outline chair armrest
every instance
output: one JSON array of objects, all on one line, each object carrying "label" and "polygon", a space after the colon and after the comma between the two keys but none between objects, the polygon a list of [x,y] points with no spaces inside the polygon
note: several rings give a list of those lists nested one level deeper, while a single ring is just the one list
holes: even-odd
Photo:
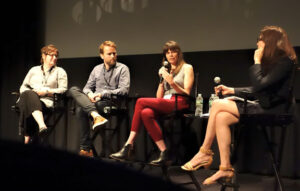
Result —
[{"label": "chair armrest", "polygon": [[18,111],[18,109],[17,102],[20,96],[20,93],[16,91],[12,92],[11,93],[11,94],[14,98],[13,105],[11,106],[11,110],[14,111]]},{"label": "chair armrest", "polygon": [[61,94],[55,93],[53,95],[53,107],[54,109],[59,108],[66,107],[66,101],[67,103],[66,99],[67,99],[66,93]]},{"label": "chair armrest", "polygon": [[111,102],[110,103],[110,109],[114,109],[112,107],[116,105],[120,108],[118,109],[127,109],[128,107],[128,102],[129,102],[128,100],[129,96],[127,95],[111,94],[110,97]]},{"label": "chair armrest", "polygon": [[191,103],[195,103],[195,98],[189,95],[183,94],[179,94],[177,93],[173,95],[175,95],[175,102],[174,111],[176,112],[180,111],[178,109],[178,97],[181,96],[179,97],[183,97],[187,98],[187,100],[190,108],[193,104]]}]

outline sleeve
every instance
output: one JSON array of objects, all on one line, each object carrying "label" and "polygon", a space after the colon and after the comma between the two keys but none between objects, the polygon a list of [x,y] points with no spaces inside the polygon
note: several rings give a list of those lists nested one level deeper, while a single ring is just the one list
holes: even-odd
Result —
[{"label": "sleeve", "polygon": [[283,79],[289,75],[293,68],[293,61],[288,58],[284,58],[280,60],[274,66],[274,67],[270,72],[270,73],[264,76],[262,74],[261,66],[262,65],[258,64],[253,65],[250,69],[250,79],[253,86],[253,90],[254,92],[258,92],[263,91],[268,88],[274,88],[279,81]]},{"label": "sleeve", "polygon": [[234,95],[241,97],[242,97],[242,92],[251,93],[253,92],[253,88],[251,87],[241,87],[237,88],[234,88],[234,93],[235,91]]},{"label": "sleeve", "polygon": [[96,76],[95,78],[96,66],[92,71],[84,88],[83,87],[83,91],[86,95],[87,94],[90,92],[94,92],[95,91],[96,83]]},{"label": "sleeve", "polygon": [[104,90],[102,93],[102,97],[110,97],[111,94],[124,95],[128,95],[130,86],[130,74],[129,69],[128,67],[124,65],[125,66],[121,69],[120,74],[118,85],[118,87],[116,89],[112,90]]},{"label": "sleeve", "polygon": [[58,88],[56,88],[50,89],[50,92],[60,94],[62,94],[66,92],[68,87],[68,79],[66,71],[62,68],[59,68],[57,75],[57,80]]},{"label": "sleeve", "polygon": [[25,79],[24,79],[22,84],[19,90],[19,91],[21,95],[24,91],[28,90],[31,90],[32,88],[31,86],[30,88],[29,82],[31,77],[32,69],[33,68],[31,68],[25,77]]}]

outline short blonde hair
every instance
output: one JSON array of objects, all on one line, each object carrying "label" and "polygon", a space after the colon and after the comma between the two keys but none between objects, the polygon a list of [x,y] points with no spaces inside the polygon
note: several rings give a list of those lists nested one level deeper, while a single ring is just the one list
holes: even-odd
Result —
[{"label": "short blonde hair", "polygon": [[104,53],[104,46],[108,46],[112,47],[116,49],[117,48],[116,44],[112,41],[105,41],[98,47],[99,49],[99,53],[102,54]]}]

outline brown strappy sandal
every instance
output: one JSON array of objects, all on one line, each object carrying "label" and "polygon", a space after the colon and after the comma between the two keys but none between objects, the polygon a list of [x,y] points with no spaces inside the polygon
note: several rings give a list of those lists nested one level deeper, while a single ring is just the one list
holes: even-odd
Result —
[{"label": "brown strappy sandal", "polygon": [[214,184],[218,182],[218,183],[224,185],[222,184],[231,182],[232,179],[235,173],[234,167],[233,169],[232,166],[227,167],[223,166],[219,166],[219,171],[225,171],[229,173],[225,176],[221,177],[220,178],[215,180],[211,178],[213,177],[212,176],[204,180],[203,185],[209,185]]},{"label": "brown strappy sandal", "polygon": [[198,164],[194,166],[192,165],[190,161],[185,164],[181,166],[182,169],[186,171],[195,171],[199,169],[201,167],[203,167],[207,169],[212,164],[213,160],[213,154],[215,154],[211,151],[213,150],[208,149],[204,149],[203,147],[200,148],[200,152],[201,152],[205,154],[210,156],[211,157],[207,160],[203,161]]}]

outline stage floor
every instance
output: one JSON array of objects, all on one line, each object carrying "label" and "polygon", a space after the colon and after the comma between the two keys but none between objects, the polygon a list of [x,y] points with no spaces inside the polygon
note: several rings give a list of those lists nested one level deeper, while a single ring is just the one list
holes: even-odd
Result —
[{"label": "stage floor", "polygon": [[[239,191],[269,191],[274,191],[275,179],[273,176],[265,176],[254,174],[243,173],[239,173],[236,177],[239,187]],[[171,166],[168,170],[171,182],[182,185],[185,188],[192,190],[197,190],[195,186],[191,181],[190,176],[185,171],[181,170],[180,166]],[[202,183],[205,179],[211,175],[216,172],[215,170],[201,169],[193,173],[195,176],[201,187],[201,191],[211,191],[220,190],[221,185],[217,184],[206,186],[202,185]],[[163,178],[163,172],[161,167],[155,167],[147,165],[141,170],[142,165],[138,163],[136,164],[127,164],[128,168],[132,168],[136,170],[139,170],[144,173],[153,176],[160,178]],[[284,187],[286,191],[300,191],[300,179],[295,179],[283,178]],[[228,187],[226,190],[230,191],[234,189]],[[114,161],[108,160],[107,161],[114,163]]]}]

